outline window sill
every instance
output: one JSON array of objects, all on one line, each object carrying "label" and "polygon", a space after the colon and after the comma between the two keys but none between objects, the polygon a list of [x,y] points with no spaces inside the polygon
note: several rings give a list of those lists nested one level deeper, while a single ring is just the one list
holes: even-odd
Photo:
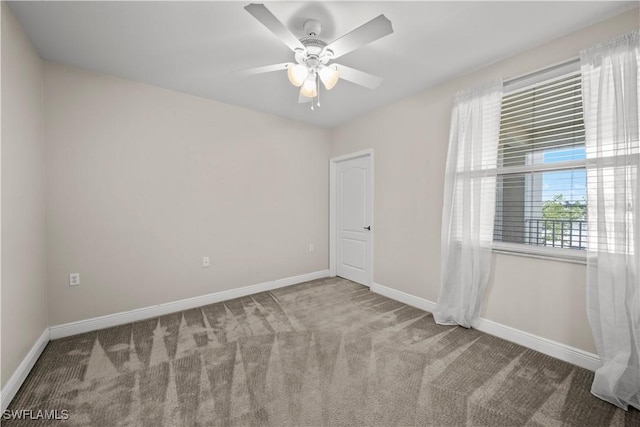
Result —
[{"label": "window sill", "polygon": [[510,255],[528,257],[548,260],[586,265],[587,261],[586,251],[582,250],[577,250],[557,248],[533,246],[522,244],[498,242],[493,242],[492,252]]}]

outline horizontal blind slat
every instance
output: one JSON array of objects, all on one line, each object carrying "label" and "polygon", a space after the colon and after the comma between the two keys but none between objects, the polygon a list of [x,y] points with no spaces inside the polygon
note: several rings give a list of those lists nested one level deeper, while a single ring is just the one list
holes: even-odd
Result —
[{"label": "horizontal blind slat", "polygon": [[500,132],[503,133],[515,128],[521,128],[533,124],[541,125],[550,123],[561,120],[567,120],[571,119],[583,123],[583,111],[581,106],[574,108],[564,108],[538,115],[529,114],[518,118],[507,120],[501,122]]},{"label": "horizontal blind slat", "polygon": [[509,103],[510,102],[514,102],[528,98],[532,96],[535,88],[537,94],[542,94],[571,85],[581,84],[581,76],[579,72],[568,75],[566,79],[559,79],[545,85],[539,85],[534,88],[505,95],[503,98],[503,102]]},{"label": "horizontal blind slat", "polygon": [[504,117],[508,117],[517,112],[531,110],[542,109],[547,106],[554,104],[569,104],[580,99],[581,95],[579,91],[574,90],[567,93],[559,93],[549,97],[536,97],[526,102],[511,104],[502,109]]}]

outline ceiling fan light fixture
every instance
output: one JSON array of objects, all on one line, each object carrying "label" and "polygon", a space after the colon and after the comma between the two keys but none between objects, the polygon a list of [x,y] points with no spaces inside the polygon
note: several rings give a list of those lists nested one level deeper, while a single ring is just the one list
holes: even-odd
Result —
[{"label": "ceiling fan light fixture", "polygon": [[331,65],[329,66],[325,66],[321,67],[318,74],[322,82],[327,90],[331,90],[337,83],[339,79],[339,73],[336,67]]},{"label": "ceiling fan light fixture", "polygon": [[300,64],[293,65],[289,65],[287,73],[289,80],[294,86],[299,87],[304,83],[307,78],[309,74],[308,69],[304,66]]},{"label": "ceiling fan light fixture", "polygon": [[317,88],[315,75],[311,75],[306,79],[302,85],[300,93],[304,96],[309,98],[313,98],[317,96],[318,92],[317,93]]},{"label": "ceiling fan light fixture", "polygon": [[246,75],[253,75],[286,69],[288,78],[293,85],[300,88],[299,93],[299,103],[310,103],[313,111],[314,100],[318,97],[316,105],[319,106],[320,80],[327,91],[331,90],[340,79],[348,81],[367,88],[374,89],[380,85],[382,78],[342,65],[336,64],[330,62],[361,47],[393,33],[392,22],[382,14],[370,20],[353,30],[329,43],[319,38],[322,27],[319,21],[312,19],[306,20],[303,25],[305,37],[299,38],[263,4],[251,3],[243,8],[263,25],[293,52],[295,63],[290,62],[259,67],[242,71]]}]

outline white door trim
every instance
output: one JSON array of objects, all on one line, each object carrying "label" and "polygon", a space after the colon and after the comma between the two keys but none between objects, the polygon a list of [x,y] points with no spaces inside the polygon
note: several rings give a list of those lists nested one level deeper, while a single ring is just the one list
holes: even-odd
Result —
[{"label": "white door trim", "polygon": [[330,159],[330,177],[329,226],[330,231],[329,242],[329,271],[331,277],[335,277],[337,273],[336,257],[337,249],[336,205],[337,189],[337,164],[343,161],[364,157],[368,157],[369,161],[370,172],[369,177],[370,181],[369,186],[370,192],[369,199],[371,218],[371,227],[369,255],[371,261],[367,281],[367,286],[371,287],[373,283],[374,257],[373,251],[375,230],[374,223],[374,204],[373,200],[374,194],[374,149],[368,149],[335,157]]}]

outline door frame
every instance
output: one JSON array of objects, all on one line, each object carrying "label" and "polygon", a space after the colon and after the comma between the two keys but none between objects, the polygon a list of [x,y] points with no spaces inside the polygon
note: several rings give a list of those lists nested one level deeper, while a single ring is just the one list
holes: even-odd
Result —
[{"label": "door frame", "polygon": [[329,220],[329,269],[331,278],[337,276],[337,263],[336,259],[337,253],[337,195],[337,164],[344,161],[358,158],[367,157],[369,161],[369,187],[370,191],[369,198],[369,208],[371,216],[371,224],[369,252],[368,254],[370,261],[369,271],[367,273],[367,286],[371,287],[373,283],[374,259],[374,236],[375,232],[374,221],[374,203],[373,199],[374,195],[374,149],[367,149],[331,158],[329,164],[330,169]]}]

